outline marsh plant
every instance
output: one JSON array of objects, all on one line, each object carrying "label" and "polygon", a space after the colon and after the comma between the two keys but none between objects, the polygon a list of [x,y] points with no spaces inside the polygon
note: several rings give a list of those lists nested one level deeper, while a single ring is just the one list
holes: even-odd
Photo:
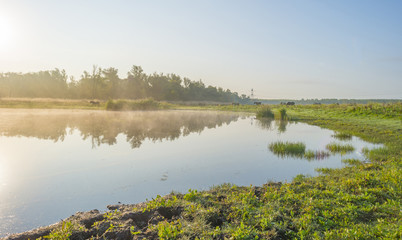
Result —
[{"label": "marsh plant", "polygon": [[343,154],[351,152],[355,150],[355,148],[350,144],[341,144],[332,142],[326,145],[326,149],[332,153],[339,153]]},{"label": "marsh plant", "polygon": [[319,151],[321,150],[315,151],[311,150],[307,150],[304,154],[304,158],[306,158],[308,160],[321,160],[330,156],[330,153],[325,151]]},{"label": "marsh plant", "polygon": [[257,112],[256,116],[258,117],[256,118],[274,118],[274,114],[272,110],[269,106],[262,106]]},{"label": "marsh plant", "polygon": [[282,120],[286,120],[287,119],[287,115],[286,110],[285,108],[281,108],[279,111],[280,119]]},{"label": "marsh plant", "polygon": [[331,136],[339,140],[344,141],[348,141],[352,139],[352,135],[342,132],[334,132],[336,133]]},{"label": "marsh plant", "polygon": [[301,142],[297,142],[293,143],[292,142],[288,142],[276,141],[278,142],[274,142],[269,145],[269,149],[275,154],[282,157],[286,156],[297,157],[303,157],[305,152],[305,148],[306,148],[305,144]]}]

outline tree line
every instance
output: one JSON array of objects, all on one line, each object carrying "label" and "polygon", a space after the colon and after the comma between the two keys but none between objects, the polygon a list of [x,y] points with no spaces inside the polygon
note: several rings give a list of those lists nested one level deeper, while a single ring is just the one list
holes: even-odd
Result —
[{"label": "tree line", "polygon": [[240,102],[246,98],[245,96],[239,96],[237,92],[231,92],[229,89],[225,90],[221,87],[207,86],[201,81],[193,81],[188,78],[173,74],[156,73],[150,74],[144,73],[142,67],[134,65],[128,73],[126,78],[120,78],[118,74],[118,69],[112,67],[104,69],[96,66],[89,72],[85,70],[78,81],[67,75],[65,70],[56,69],[52,70],[27,73],[18,73],[12,72],[0,73],[0,97],[54,98],[89,99],[133,99],[152,98],[156,100],[171,101],[206,101],[229,102]]}]

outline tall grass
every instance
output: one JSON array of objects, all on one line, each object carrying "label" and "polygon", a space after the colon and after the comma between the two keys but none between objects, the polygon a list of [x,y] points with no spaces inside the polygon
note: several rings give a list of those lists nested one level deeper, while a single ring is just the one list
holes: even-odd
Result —
[{"label": "tall grass", "polygon": [[340,132],[334,132],[336,133],[331,136],[339,140],[347,141],[352,139],[352,135],[346,133]]},{"label": "tall grass", "polygon": [[262,107],[258,109],[257,114],[256,113],[257,118],[274,118],[274,114],[270,107],[268,106],[262,106]]},{"label": "tall grass", "polygon": [[332,153],[346,153],[354,151],[356,149],[350,144],[346,144],[344,145],[336,143],[330,143],[326,145],[326,149],[330,151]]},{"label": "tall grass", "polygon": [[106,104],[106,109],[109,110],[115,111],[128,110],[153,110],[164,109],[168,109],[170,105],[166,103],[164,103],[158,102],[152,99],[142,99],[140,100],[108,100]]},{"label": "tall grass", "polygon": [[304,158],[306,158],[308,160],[321,160],[325,158],[329,157],[330,154],[328,152],[324,151],[319,151],[307,150],[304,154]]},{"label": "tall grass", "polygon": [[278,142],[274,142],[269,145],[269,149],[275,154],[283,157],[284,156],[304,157],[305,149],[306,147],[304,143],[300,142],[293,143],[289,142],[285,142],[277,141]]},{"label": "tall grass", "polygon": [[287,115],[286,110],[285,108],[281,108],[279,111],[280,119],[283,120],[287,119]]}]

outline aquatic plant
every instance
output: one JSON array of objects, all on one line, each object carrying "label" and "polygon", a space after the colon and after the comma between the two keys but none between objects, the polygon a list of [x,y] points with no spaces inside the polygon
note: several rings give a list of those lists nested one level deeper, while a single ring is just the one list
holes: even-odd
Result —
[{"label": "aquatic plant", "polygon": [[326,149],[330,151],[332,153],[346,153],[354,151],[355,148],[350,144],[347,144],[343,145],[338,143],[334,143],[334,142],[326,145]]},{"label": "aquatic plant", "polygon": [[345,141],[350,140],[352,139],[352,135],[342,132],[334,132],[336,133],[331,136],[335,138],[336,138],[336,139]]},{"label": "aquatic plant", "polygon": [[278,142],[274,142],[269,145],[269,148],[273,153],[282,157],[286,156],[290,156],[303,157],[305,150],[306,147],[304,143],[300,142],[290,143],[292,142],[288,142],[276,141]]},{"label": "aquatic plant", "polygon": [[274,114],[270,107],[268,106],[263,106],[257,110],[257,115],[256,113],[257,118],[274,118]]},{"label": "aquatic plant", "polygon": [[324,151],[319,151],[307,150],[304,154],[304,158],[308,159],[309,160],[321,160],[327,157],[329,157],[330,154],[328,152]]},{"label": "aquatic plant", "polygon": [[283,120],[287,119],[287,115],[286,110],[285,108],[281,108],[279,111],[281,121],[282,120]]}]

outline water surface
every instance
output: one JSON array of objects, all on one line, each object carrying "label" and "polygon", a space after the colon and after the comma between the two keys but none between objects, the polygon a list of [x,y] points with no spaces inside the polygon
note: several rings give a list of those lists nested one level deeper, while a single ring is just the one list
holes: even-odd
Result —
[{"label": "water surface", "polygon": [[297,158],[280,158],[272,154],[267,147],[270,143],[278,140],[287,141],[303,141],[310,150],[324,150],[327,143],[340,141],[332,137],[335,132],[306,124],[256,120],[252,115],[235,113],[198,111],[114,112],[66,110],[11,110],[0,110],[0,237],[10,233],[25,231],[40,226],[51,224],[80,211],[95,209],[104,210],[108,204],[141,202],[156,196],[168,194],[172,191],[186,192],[189,188],[201,190],[224,183],[231,183],[239,185],[260,185],[270,181],[290,181],[297,174],[316,175],[315,168],[322,167],[342,167],[341,159],[356,158],[364,160],[360,150],[364,147],[373,148],[373,144],[366,143],[355,137],[349,141],[357,150],[347,155],[333,155],[320,161],[308,161]]}]

